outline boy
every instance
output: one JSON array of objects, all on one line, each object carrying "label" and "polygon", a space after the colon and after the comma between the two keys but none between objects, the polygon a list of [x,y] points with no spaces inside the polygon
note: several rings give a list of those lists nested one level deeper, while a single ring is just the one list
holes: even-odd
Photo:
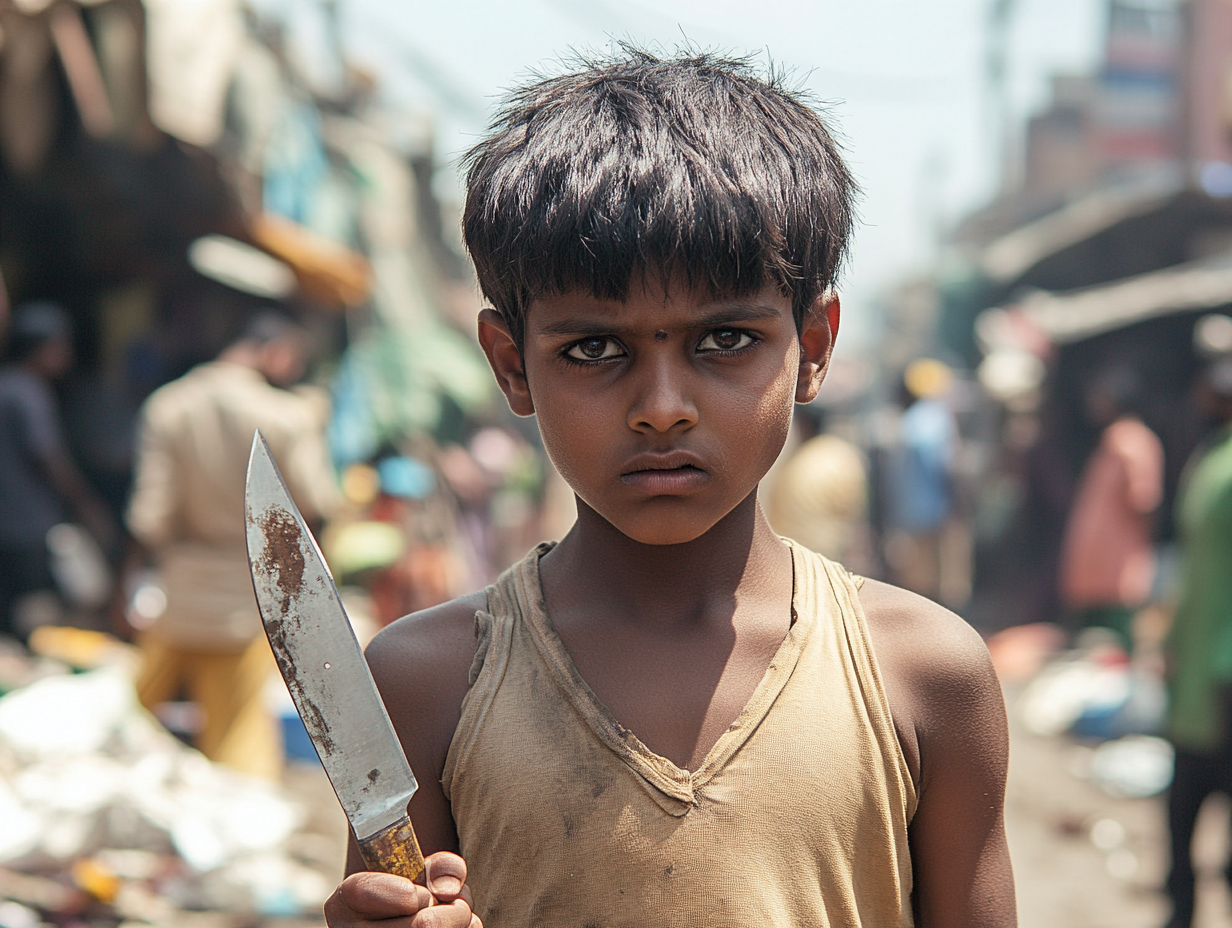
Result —
[{"label": "boy", "polygon": [[853,182],[819,117],[773,81],[758,79],[745,64],[704,56],[663,60],[626,48],[624,56],[517,90],[470,161],[464,231],[489,308],[478,319],[481,344],[514,413],[537,416],[547,453],[578,497],[578,523],[557,546],[541,546],[487,590],[396,622],[369,646],[368,659],[420,787],[409,807],[428,863],[430,890],[385,874],[365,873],[353,847],[349,875],[325,906],[329,924],[421,926],[731,926],[1013,926],[1013,888],[1002,823],[1007,737],[999,688],[980,640],[961,620],[925,599],[853,575],[771,532],[757,501],[757,486],[784,444],[794,403],[812,401],[824,377],[840,315],[832,286],[852,221]]}]

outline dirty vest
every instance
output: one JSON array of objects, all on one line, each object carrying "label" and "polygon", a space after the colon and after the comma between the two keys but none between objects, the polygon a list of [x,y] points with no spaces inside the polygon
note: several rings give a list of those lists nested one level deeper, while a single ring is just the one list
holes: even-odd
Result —
[{"label": "dirty vest", "polygon": [[478,650],[443,776],[478,913],[487,928],[722,928],[894,928],[911,924],[912,873],[906,834],[917,801],[875,661],[854,578],[841,566],[794,544],[793,624],[748,703],[696,771],[684,770],[649,750],[613,717],[580,676],[545,612],[537,565],[545,545],[506,572],[488,591],[488,611],[477,613]]}]

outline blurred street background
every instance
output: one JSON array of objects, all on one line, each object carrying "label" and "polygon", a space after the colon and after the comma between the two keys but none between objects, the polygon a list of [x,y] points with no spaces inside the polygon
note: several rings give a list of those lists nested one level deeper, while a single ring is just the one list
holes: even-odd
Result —
[{"label": "blurred street background", "polygon": [[480,301],[460,239],[458,158],[481,132],[503,90],[573,54],[627,40],[669,53],[682,44],[743,55],[783,70],[836,120],[865,199],[844,284],[842,337],[820,398],[803,409],[761,494],[774,527],[861,573],[903,585],[953,608],[986,638],[1005,688],[1013,739],[1007,818],[1024,928],[1162,928],[1170,919],[1168,790],[1201,803],[1193,846],[1199,928],[1232,925],[1226,884],[1232,759],[1219,702],[1232,676],[1232,456],[1232,1],[1222,0],[887,0],[742,3],[708,0],[408,4],[375,0],[0,0],[0,628],[0,926],[313,926],[342,871],[347,826],[258,632],[237,527],[250,432],[261,424],[318,536],[361,642],[400,616],[483,586],[540,540],[561,537],[575,518],[571,493],[544,456],[534,425],[507,412],[474,339]]}]

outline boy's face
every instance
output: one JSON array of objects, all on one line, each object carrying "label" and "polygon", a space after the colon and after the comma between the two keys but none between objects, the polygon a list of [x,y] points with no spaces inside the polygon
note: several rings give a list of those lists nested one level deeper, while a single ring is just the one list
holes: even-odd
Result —
[{"label": "boy's face", "polygon": [[577,292],[533,301],[527,314],[523,351],[519,353],[499,315],[489,310],[480,317],[480,339],[515,414],[537,414],[546,450],[558,470],[582,500],[628,537],[646,544],[676,544],[691,541],[708,531],[752,492],[780,452],[790,426],[793,402],[810,402],[819,388],[838,321],[837,299],[819,300],[798,336],[789,300],[772,285],[749,297],[718,298],[674,284],[666,288],[650,276],[643,287],[635,283],[623,304]]}]

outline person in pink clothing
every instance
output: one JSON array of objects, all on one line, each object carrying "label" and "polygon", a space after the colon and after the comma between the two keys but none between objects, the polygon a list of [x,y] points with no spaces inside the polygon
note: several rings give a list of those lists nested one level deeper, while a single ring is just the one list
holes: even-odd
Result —
[{"label": "person in pink clothing", "polygon": [[1114,369],[1096,380],[1085,398],[1087,415],[1102,431],[1098,446],[1085,465],[1066,529],[1061,555],[1060,586],[1061,601],[1082,627],[1101,626],[1114,630],[1127,648],[1132,645],[1130,629],[1134,613],[1148,600],[1154,579],[1155,561],[1152,543],[1154,516],[1163,496],[1164,451],[1159,438],[1132,410],[1138,387],[1137,375],[1127,369]]}]

